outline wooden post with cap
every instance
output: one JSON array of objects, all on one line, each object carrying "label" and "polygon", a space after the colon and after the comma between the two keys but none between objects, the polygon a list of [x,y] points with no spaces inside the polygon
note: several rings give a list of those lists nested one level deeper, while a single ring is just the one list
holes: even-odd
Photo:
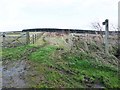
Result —
[{"label": "wooden post with cap", "polygon": [[109,52],[109,47],[108,43],[109,31],[109,20],[107,19],[101,24],[105,25],[105,52],[108,56]]}]

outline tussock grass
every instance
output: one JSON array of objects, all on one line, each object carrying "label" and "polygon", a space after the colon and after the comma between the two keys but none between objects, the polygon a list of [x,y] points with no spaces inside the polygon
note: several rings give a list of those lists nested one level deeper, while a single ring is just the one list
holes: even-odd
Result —
[{"label": "tussock grass", "polygon": [[110,67],[106,65],[102,65],[98,63],[94,62],[92,62],[95,58],[86,53],[82,52],[79,52],[78,54],[66,52],[65,53],[60,51],[57,51],[56,48],[58,47],[50,46],[44,46],[46,47],[42,48],[35,52],[30,55],[31,60],[34,62],[38,62],[38,65],[42,65],[42,67],[36,70],[38,70],[38,71],[43,68],[44,68],[44,71],[38,73],[42,73],[45,77],[44,76],[44,81],[40,82],[39,81],[39,85],[35,85],[32,87],[72,87],[78,87],[80,88],[85,87],[86,83],[84,81],[84,77],[89,77],[92,82],[96,83],[96,81],[103,84],[105,86],[103,87],[111,88],[115,88],[119,87],[118,83],[119,83],[118,75],[117,73],[117,69]]},{"label": "tussock grass", "polygon": [[[27,58],[32,64],[35,67],[32,67],[35,72],[34,74],[36,75],[32,76],[28,76],[28,79],[31,84],[31,86],[29,87],[44,88],[57,88],[61,87],[70,88],[82,88],[87,87],[87,84],[91,84],[91,87],[94,87],[94,85],[99,83],[102,84],[103,87],[110,88],[120,88],[119,83],[120,83],[120,79],[118,77],[118,71],[117,67],[110,67],[112,66],[111,61],[110,65],[107,65],[106,63],[102,63],[98,62],[101,61],[105,60],[103,56],[104,54],[103,50],[102,47],[97,46],[95,43],[89,44],[88,47],[88,51],[86,51],[84,44],[82,41],[77,43],[72,51],[66,51],[66,48],[62,45],[58,45],[58,46],[50,44],[51,45],[46,45],[42,47],[39,47],[39,45],[30,45],[13,48],[4,49],[3,52],[3,58],[5,58],[9,60],[18,59],[18,60],[23,56],[25,52],[29,53],[28,50],[29,49],[33,49],[34,47],[38,47],[34,52],[30,52],[30,53]],[[98,52],[102,52],[103,54],[103,55],[100,56]],[[108,55],[108,59],[111,60],[111,59]],[[62,49],[59,48],[63,47],[62,48]],[[104,61],[107,62],[107,61],[108,60]],[[38,41],[37,44],[39,43]],[[86,81],[87,79],[87,83]]]}]

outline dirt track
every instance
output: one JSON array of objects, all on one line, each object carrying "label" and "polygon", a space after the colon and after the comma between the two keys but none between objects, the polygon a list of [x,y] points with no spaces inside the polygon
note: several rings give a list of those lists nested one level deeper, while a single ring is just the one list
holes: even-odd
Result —
[{"label": "dirt track", "polygon": [[8,62],[10,63],[8,64],[6,64],[3,68],[3,87],[10,87],[8,88],[13,87],[17,87],[18,88],[23,87],[23,88],[27,87],[27,83],[25,82],[25,78],[27,73],[28,72],[24,69],[27,68],[27,63],[24,61],[17,61],[13,63]]}]

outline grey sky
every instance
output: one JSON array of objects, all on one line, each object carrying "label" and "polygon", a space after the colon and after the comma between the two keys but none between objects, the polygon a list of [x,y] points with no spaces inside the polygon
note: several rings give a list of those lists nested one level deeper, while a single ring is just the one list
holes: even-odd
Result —
[{"label": "grey sky", "polygon": [[105,19],[109,19],[111,24],[117,25],[118,13],[118,1],[120,0],[0,0],[0,31],[19,31],[23,29],[32,28],[64,28],[83,29],[91,29],[91,23],[94,22],[101,22],[105,20]]}]

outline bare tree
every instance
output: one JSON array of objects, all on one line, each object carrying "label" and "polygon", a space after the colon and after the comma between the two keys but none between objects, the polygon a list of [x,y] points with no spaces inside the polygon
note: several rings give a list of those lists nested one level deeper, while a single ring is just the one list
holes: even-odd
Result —
[{"label": "bare tree", "polygon": [[92,22],[92,27],[98,31],[100,31],[100,34],[103,39],[103,35],[102,31],[103,29],[99,22],[94,22],[93,24]]}]

